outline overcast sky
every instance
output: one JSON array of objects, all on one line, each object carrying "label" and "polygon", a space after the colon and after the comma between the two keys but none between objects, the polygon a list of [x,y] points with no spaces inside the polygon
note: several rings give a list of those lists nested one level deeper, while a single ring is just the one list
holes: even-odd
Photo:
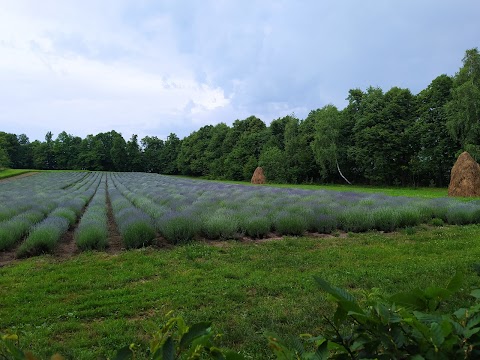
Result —
[{"label": "overcast sky", "polygon": [[163,0],[0,0],[0,131],[27,134],[31,140],[42,139],[47,131],[52,131],[55,137],[63,130],[78,136],[116,130],[128,139],[132,134],[157,136],[164,139],[172,131],[182,138],[204,125],[224,122],[230,125],[234,120],[256,115],[268,124],[271,120],[293,113],[302,119],[311,111],[331,103],[340,108],[345,106],[349,89],[378,86],[386,91],[393,86],[407,87],[417,94],[440,74],[454,75],[459,69],[465,50],[480,46],[480,1],[472,0],[256,0],[191,0],[187,1]]}]

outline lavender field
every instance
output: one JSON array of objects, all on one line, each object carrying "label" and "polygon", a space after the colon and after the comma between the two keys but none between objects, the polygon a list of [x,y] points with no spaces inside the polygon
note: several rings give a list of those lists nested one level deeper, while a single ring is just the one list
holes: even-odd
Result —
[{"label": "lavender field", "polygon": [[256,239],[288,235],[297,236],[315,233],[382,231],[388,232],[421,224],[467,224],[480,222],[480,201],[475,200],[467,202],[449,198],[426,199],[351,192],[340,192],[324,190],[306,190],[230,184],[170,177],[155,174],[135,173],[66,172],[62,173],[45,173],[0,184],[0,256],[25,257],[55,252],[59,244],[72,241],[73,252],[109,249],[114,234],[120,234],[123,248],[136,248],[164,243],[177,244],[202,239],[221,240],[250,238]]}]

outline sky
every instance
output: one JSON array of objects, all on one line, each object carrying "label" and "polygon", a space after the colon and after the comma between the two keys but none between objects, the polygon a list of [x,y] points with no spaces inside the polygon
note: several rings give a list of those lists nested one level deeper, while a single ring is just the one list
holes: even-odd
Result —
[{"label": "sky", "polygon": [[427,87],[433,79],[442,74],[454,75],[461,66],[465,50],[480,46],[480,2],[471,0],[159,0],[0,0],[0,131],[26,135],[32,140],[43,140],[49,130],[55,137],[62,131],[82,137],[112,130],[119,132],[128,140],[135,133],[141,138],[147,135],[165,139],[171,132],[182,138],[205,125],[226,124],[255,115],[268,124],[273,120],[293,113],[302,120],[310,111],[331,104],[344,109],[349,89],[377,86],[386,91],[395,85],[417,93]]}]

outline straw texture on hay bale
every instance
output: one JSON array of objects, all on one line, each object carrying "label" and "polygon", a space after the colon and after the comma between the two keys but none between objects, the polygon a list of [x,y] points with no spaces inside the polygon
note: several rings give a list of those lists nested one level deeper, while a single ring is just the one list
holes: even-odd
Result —
[{"label": "straw texture on hay bale", "polygon": [[257,167],[255,170],[251,179],[251,183],[254,184],[265,184],[266,182],[266,178],[262,167]]},{"label": "straw texture on hay bale", "polygon": [[448,190],[448,196],[465,197],[473,197],[480,196],[480,165],[472,158],[468,152],[463,152],[458,158],[451,171],[451,178]]}]

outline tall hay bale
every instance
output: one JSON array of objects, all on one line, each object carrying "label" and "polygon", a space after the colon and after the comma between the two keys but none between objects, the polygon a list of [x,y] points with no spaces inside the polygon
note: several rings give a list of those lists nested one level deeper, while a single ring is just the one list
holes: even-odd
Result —
[{"label": "tall hay bale", "polygon": [[251,183],[254,184],[265,184],[266,182],[266,178],[262,167],[257,167],[255,170],[251,179]]},{"label": "tall hay bale", "polygon": [[480,196],[480,165],[472,158],[468,152],[463,152],[458,158],[451,171],[451,178],[448,190],[448,196],[465,197],[475,197]]}]

